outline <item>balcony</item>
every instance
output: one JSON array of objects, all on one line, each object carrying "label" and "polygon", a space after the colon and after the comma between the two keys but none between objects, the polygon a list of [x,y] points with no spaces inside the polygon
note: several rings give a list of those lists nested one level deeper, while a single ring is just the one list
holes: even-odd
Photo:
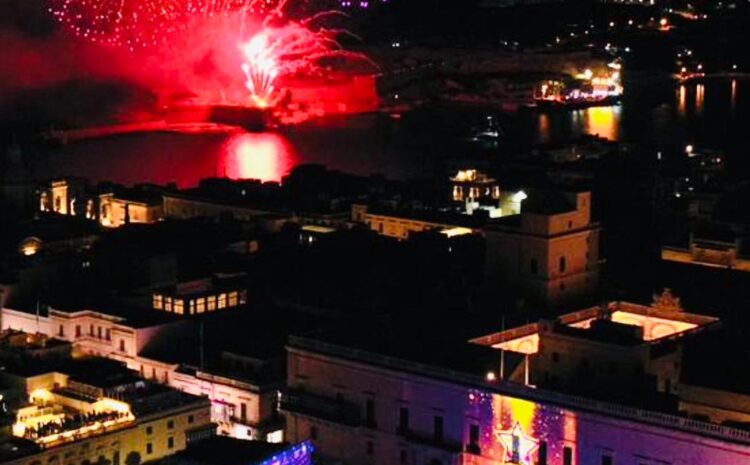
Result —
[{"label": "balcony", "polygon": [[353,427],[357,427],[362,424],[359,409],[357,406],[347,402],[314,395],[300,391],[288,390],[280,395],[280,411],[300,414]]}]

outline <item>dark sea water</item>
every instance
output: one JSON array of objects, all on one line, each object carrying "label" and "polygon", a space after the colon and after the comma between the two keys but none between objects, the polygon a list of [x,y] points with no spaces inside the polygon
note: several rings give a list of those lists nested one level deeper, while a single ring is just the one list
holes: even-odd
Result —
[{"label": "dark sea water", "polygon": [[[434,109],[409,112],[396,119],[388,114],[373,114],[334,118],[277,132],[232,134],[205,134],[147,133],[88,140],[52,148],[35,163],[36,177],[43,179],[66,175],[84,176],[96,181],[108,180],[128,184],[143,182],[175,182],[184,187],[194,185],[202,178],[216,176],[278,180],[294,166],[304,163],[320,163],[339,170],[364,175],[379,173],[395,179],[439,175],[444,159],[458,157],[472,148],[461,141],[472,120],[480,121],[488,111]],[[741,173],[750,173],[750,80],[721,78],[681,86],[668,79],[626,82],[625,95],[621,105],[544,113],[531,109],[500,117],[508,139],[525,147],[537,143],[560,142],[586,134],[594,134],[614,140],[632,142],[659,149],[679,149],[687,144],[723,150],[727,153],[730,167]],[[500,141],[500,153],[506,142]]]}]

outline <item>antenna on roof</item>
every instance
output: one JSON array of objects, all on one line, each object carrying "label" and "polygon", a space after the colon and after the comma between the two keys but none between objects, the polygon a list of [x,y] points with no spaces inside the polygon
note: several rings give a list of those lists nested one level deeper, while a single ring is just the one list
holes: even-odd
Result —
[{"label": "antenna on roof", "polygon": [[199,334],[200,366],[201,370],[204,370],[204,323],[202,320],[200,323],[199,330]]},{"label": "antenna on roof", "polygon": [[35,318],[36,322],[36,333],[40,335],[40,302],[38,298],[37,297],[36,306]]},{"label": "antenna on roof", "polygon": [[[502,381],[504,378],[504,367],[505,363],[504,356],[504,350],[501,344],[500,349],[500,364],[499,377]],[[501,332],[505,332],[505,315],[503,314],[501,318]]]}]

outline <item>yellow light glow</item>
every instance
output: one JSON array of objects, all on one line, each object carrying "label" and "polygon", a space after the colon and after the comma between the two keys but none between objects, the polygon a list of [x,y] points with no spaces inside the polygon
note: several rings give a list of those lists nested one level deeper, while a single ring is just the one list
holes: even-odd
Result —
[{"label": "yellow light glow", "polygon": [[50,402],[54,399],[54,395],[48,390],[43,388],[39,388],[31,392],[29,396],[32,403],[46,402]]},{"label": "yellow light glow", "polygon": [[34,255],[38,252],[39,248],[37,244],[25,244],[21,249],[21,253],[25,256],[30,256]]},{"label": "yellow light glow", "polygon": [[586,121],[587,134],[597,135],[612,140],[616,140],[618,135],[619,107],[592,107],[585,110],[587,118]]},{"label": "yellow light glow", "polygon": [[536,354],[539,350],[539,337],[538,332],[530,335],[506,341],[493,345],[492,347],[497,349],[508,350],[508,351],[526,354]]},{"label": "yellow light glow", "polygon": [[468,181],[472,181],[476,179],[477,171],[473,169],[469,169],[465,170],[459,170],[454,179],[455,181],[464,182]]},{"label": "yellow light glow", "polygon": [[453,228],[445,229],[440,231],[441,233],[449,238],[474,233],[470,228],[460,227],[455,227]]},{"label": "yellow light glow", "polygon": [[513,194],[512,199],[513,202],[520,202],[528,198],[528,195],[522,190]]},{"label": "yellow light glow", "polygon": [[643,328],[644,340],[649,341],[659,339],[690,330],[696,328],[696,324],[686,322],[678,320],[669,319],[643,315],[624,311],[617,311],[612,314],[612,321],[622,324],[634,325]]}]

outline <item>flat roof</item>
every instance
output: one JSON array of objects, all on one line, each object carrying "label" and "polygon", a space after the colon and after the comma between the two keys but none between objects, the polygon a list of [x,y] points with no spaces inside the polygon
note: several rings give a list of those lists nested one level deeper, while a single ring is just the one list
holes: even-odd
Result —
[{"label": "flat roof", "polygon": [[[718,323],[718,318],[686,312],[674,309],[664,309],[625,302],[611,302],[606,308],[592,307],[563,315],[553,320],[554,331],[559,334],[606,343],[632,346],[657,343],[663,340],[680,337]],[[542,329],[540,323],[533,323],[486,335],[472,339],[473,343],[532,355],[538,351],[539,335]],[[596,321],[611,321],[611,331],[604,331],[600,328],[592,331],[592,324]],[[627,326],[642,328],[642,335],[638,340],[632,333],[626,336]],[[617,329],[618,325],[624,328]]]}]

